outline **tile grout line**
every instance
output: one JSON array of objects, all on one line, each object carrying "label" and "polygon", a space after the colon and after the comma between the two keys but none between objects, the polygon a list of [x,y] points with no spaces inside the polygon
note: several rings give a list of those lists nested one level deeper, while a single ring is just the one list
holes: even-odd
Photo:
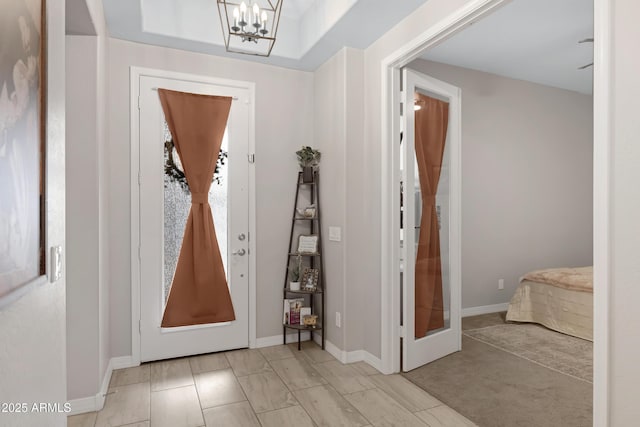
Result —
[{"label": "tile grout line", "polygon": [[[271,364],[271,363],[272,362],[267,360],[267,362],[273,371],[278,377],[289,391],[294,399],[298,402],[298,406],[304,411],[315,426],[318,426],[318,424],[311,416],[307,410],[298,399],[295,395],[293,390],[291,390],[291,389],[284,380],[278,373],[275,369]],[[285,360],[283,359],[277,359],[280,360]],[[295,359],[295,354],[294,357]]]},{"label": "tile grout line", "polygon": [[[202,406],[202,404],[200,396],[195,378],[195,375],[193,371],[193,367],[191,364],[191,359],[189,359],[189,365],[192,376],[193,381],[196,394],[201,411],[202,420],[203,420],[205,427],[206,427],[206,419],[204,413],[204,409]],[[225,361],[226,359],[228,364],[228,361],[225,355]]]}]

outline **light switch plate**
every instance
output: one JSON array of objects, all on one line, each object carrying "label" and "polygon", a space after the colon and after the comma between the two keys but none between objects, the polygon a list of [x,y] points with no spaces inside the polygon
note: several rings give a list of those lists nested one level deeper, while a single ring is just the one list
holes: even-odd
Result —
[{"label": "light switch plate", "polygon": [[331,227],[330,225],[329,230],[329,240],[338,242],[341,241],[341,228],[339,227]]},{"label": "light switch plate", "polygon": [[53,283],[57,281],[61,278],[62,274],[62,246],[55,246],[50,249],[51,253],[50,257],[51,261],[51,267],[50,282]]}]

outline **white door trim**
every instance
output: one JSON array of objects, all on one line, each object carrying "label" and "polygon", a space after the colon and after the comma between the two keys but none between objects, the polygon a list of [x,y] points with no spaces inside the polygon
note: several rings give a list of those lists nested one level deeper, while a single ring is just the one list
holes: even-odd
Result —
[{"label": "white door trim", "polygon": [[[147,68],[131,66],[130,71],[130,103],[131,119],[130,123],[131,133],[131,162],[130,167],[131,215],[131,328],[132,362],[136,365],[140,365],[140,260],[139,256],[140,238],[139,173],[140,134],[139,123],[140,116],[138,107],[139,99],[139,81],[142,76],[171,79],[246,89],[249,93],[250,102],[249,115],[249,153],[255,153],[255,83],[225,79]],[[249,267],[249,347],[253,349],[256,345],[256,221],[255,163],[249,163],[249,237],[248,241]]]},{"label": "white door trim", "polygon": [[593,223],[594,299],[594,355],[593,426],[608,426],[610,413],[609,400],[609,354],[610,342],[609,337],[610,277],[610,185],[611,181],[610,170],[611,146],[611,118],[612,110],[610,101],[611,63],[610,55],[612,38],[611,31],[611,0],[594,0],[594,72],[593,76],[594,136],[594,175],[593,179],[594,203]]},{"label": "white door trim", "polygon": [[[396,320],[400,318],[399,265],[400,252],[398,243],[400,220],[396,202],[399,198],[399,173],[398,169],[400,124],[399,118],[400,95],[399,91],[400,69],[418,57],[424,51],[507,3],[511,0],[472,0],[459,9],[392,53],[381,62],[382,89],[381,106],[382,115],[381,126],[381,259],[389,261],[381,263],[381,366],[384,373],[398,372],[400,367],[400,353],[399,349],[400,329]],[[609,51],[611,43],[611,0],[594,0],[595,11],[594,90],[594,401],[594,426],[606,426],[609,418],[609,342],[608,338],[609,320],[610,211],[609,202],[610,173],[609,168],[611,126],[609,92],[611,75]]]}]

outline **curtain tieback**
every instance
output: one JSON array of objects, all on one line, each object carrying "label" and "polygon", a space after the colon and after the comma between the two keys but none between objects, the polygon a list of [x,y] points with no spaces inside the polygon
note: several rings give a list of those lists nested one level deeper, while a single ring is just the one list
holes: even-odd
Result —
[{"label": "curtain tieback", "polygon": [[208,203],[208,192],[206,193],[202,192],[204,193],[192,193],[192,204],[203,204]]},{"label": "curtain tieback", "polygon": [[[204,227],[204,234],[194,233],[194,243],[199,247],[204,247],[208,248],[211,247],[210,237],[211,233],[211,225],[204,215],[205,215],[205,205],[208,205],[208,193],[203,192],[201,193],[192,193],[192,205],[201,205],[204,209],[195,209],[194,214],[194,219],[201,216],[201,219],[195,221]],[[207,206],[206,211],[210,210]]]}]

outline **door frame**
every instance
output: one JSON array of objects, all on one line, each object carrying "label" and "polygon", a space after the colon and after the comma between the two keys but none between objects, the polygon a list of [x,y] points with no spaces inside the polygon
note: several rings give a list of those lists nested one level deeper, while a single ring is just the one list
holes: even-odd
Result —
[{"label": "door frame", "polygon": [[[471,0],[453,13],[432,26],[420,35],[397,49],[381,62],[381,151],[381,260],[389,260],[381,262],[381,366],[384,374],[400,372],[400,294],[399,241],[400,215],[395,203],[399,198],[399,182],[400,94],[400,70],[427,50],[512,0]],[[612,72],[609,48],[612,42],[611,27],[611,0],[594,0],[594,75],[593,79],[594,131],[593,233],[594,293],[594,383],[593,402],[595,426],[607,426],[609,418],[609,342],[610,244],[610,156],[611,120],[610,85]]]},{"label": "door frame", "polygon": [[[132,66],[130,70],[130,118],[131,162],[130,166],[131,214],[130,220],[131,228],[131,329],[132,361],[133,365],[140,365],[140,211],[139,194],[140,170],[139,166],[140,154],[139,102],[140,78],[144,76],[180,80],[203,84],[234,87],[247,90],[249,94],[249,129],[248,154],[255,156],[255,83],[156,69]],[[256,213],[255,172],[255,163],[247,158],[248,168],[249,226],[248,230],[249,278],[249,298],[248,311],[249,333],[249,347],[254,348],[256,344]]]}]

